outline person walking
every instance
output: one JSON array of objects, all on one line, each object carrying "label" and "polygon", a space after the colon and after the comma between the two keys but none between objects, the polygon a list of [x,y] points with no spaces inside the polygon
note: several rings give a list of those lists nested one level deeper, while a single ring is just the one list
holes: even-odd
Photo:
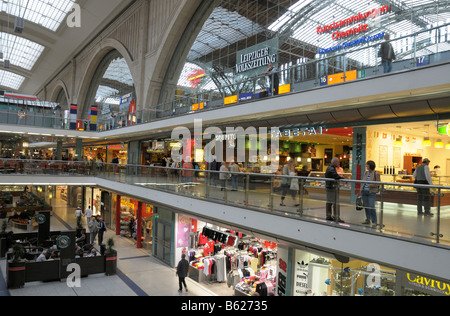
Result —
[{"label": "person walking", "polygon": [[[430,202],[431,193],[429,188],[416,188],[418,193],[417,211],[419,216],[423,215],[427,216],[431,216],[435,215],[430,212],[431,209]],[[420,166],[416,168],[413,176],[415,179],[415,184],[428,185],[433,185],[431,177],[429,168],[430,160],[427,158],[425,158]]]},{"label": "person walking", "polygon": [[98,224],[96,216],[92,216],[88,222],[88,226],[90,233],[90,244],[93,245],[94,245],[95,239],[98,233]]},{"label": "person walking", "polygon": [[378,54],[381,59],[382,59],[382,63],[383,69],[385,74],[391,72],[392,70],[392,63],[396,58],[396,56],[393,48],[390,42],[389,43],[390,38],[390,35],[386,33],[384,36],[385,40],[386,41],[381,44],[381,47]]},{"label": "person walking", "polygon": [[278,95],[279,93],[279,76],[277,70],[277,69],[271,62],[266,72],[264,74],[268,75],[269,77],[271,89],[271,95]]},{"label": "person walking", "polygon": [[[281,185],[282,193],[280,206],[286,206],[284,203],[285,198],[287,194],[288,190],[290,190],[291,184],[292,179],[285,177],[283,177],[281,181]],[[283,166],[282,173],[283,176],[290,176],[295,175],[294,162],[293,158],[292,159],[288,161],[288,163]],[[292,197],[295,202],[296,195],[296,191],[291,190]]]},{"label": "person walking", "polygon": [[186,255],[183,253],[177,267],[176,275],[178,276],[179,282],[179,288],[178,292],[182,293],[182,289],[183,285],[187,293],[188,291],[187,286],[185,280],[188,274],[189,268],[189,263],[186,259]]},{"label": "person walking", "polygon": [[[379,190],[379,185],[366,182],[361,184],[360,192],[360,196],[362,197],[364,208],[365,206],[366,219],[362,224],[372,224],[372,228],[377,226],[377,215],[375,207],[375,203],[376,195]],[[376,166],[375,162],[369,160],[366,164],[366,171],[363,178],[363,181],[369,181],[380,182],[381,180],[380,174],[375,170]]]},{"label": "person walking", "polygon": [[89,205],[87,209],[85,211],[84,216],[86,217],[87,223],[88,225],[89,223],[89,222],[92,216],[93,216],[93,212],[90,205]]},{"label": "person walking", "polygon": [[103,237],[104,233],[106,230],[106,228],[103,217],[100,216],[99,218],[98,231],[98,242],[99,246],[102,245],[103,241]]},{"label": "person walking", "polygon": [[84,216],[83,215],[82,211],[80,207],[77,207],[75,211],[75,215],[76,219],[78,217]]},{"label": "person walking", "polygon": [[[326,220],[334,221],[337,217],[337,203],[336,198],[337,200],[336,191],[337,185],[335,181],[326,181],[326,199],[327,197],[326,206]],[[325,174],[325,178],[337,180],[344,179],[337,172],[336,168],[338,167],[340,163],[339,158],[334,157],[331,162],[327,169]],[[342,223],[345,222],[339,218],[337,220]]]}]

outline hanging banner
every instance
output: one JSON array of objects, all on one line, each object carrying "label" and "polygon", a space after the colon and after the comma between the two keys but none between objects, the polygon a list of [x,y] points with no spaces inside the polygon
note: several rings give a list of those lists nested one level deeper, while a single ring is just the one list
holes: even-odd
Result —
[{"label": "hanging banner", "polygon": [[90,131],[97,131],[97,123],[98,107],[96,106],[91,106],[91,116]]},{"label": "hanging banner", "polygon": [[70,129],[72,130],[76,130],[77,128],[77,104],[71,104],[70,107]]}]

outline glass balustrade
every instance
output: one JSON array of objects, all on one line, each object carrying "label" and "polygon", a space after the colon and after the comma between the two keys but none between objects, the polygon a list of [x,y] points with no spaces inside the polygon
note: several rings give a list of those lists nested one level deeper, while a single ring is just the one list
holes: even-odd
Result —
[{"label": "glass balustrade", "polygon": [[[57,176],[92,176],[108,180],[213,202],[228,205],[329,225],[334,225],[343,229],[358,229],[370,234],[393,236],[418,241],[425,241],[435,244],[450,245],[450,240],[448,232],[450,228],[450,187],[439,185],[430,186],[393,182],[378,182],[370,197],[360,193],[367,182],[352,180],[335,181],[330,179],[315,177],[294,177],[266,174],[240,173],[132,165],[125,165],[89,162],[0,159],[0,174],[5,175],[27,176],[32,175],[43,175]],[[429,202],[429,208],[433,216],[417,215],[417,206],[420,202],[426,207]],[[366,208],[357,211],[356,200],[360,195]]]}]

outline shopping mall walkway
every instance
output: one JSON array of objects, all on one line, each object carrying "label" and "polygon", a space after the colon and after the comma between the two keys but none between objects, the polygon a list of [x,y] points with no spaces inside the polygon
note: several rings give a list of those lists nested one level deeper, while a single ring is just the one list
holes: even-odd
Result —
[{"label": "shopping mall walkway", "polygon": [[[178,280],[174,269],[159,261],[144,250],[137,249],[135,243],[127,238],[118,236],[110,229],[105,233],[104,240],[113,237],[118,253],[118,275],[108,277],[103,274],[93,275],[82,279],[80,288],[69,288],[65,281],[57,282],[39,282],[27,283],[23,289],[6,290],[6,259],[0,260],[0,296],[181,296],[214,296],[221,295],[221,292],[215,293],[188,278],[186,280],[189,292],[178,293]],[[51,230],[68,230],[76,226],[76,222],[73,208],[67,207],[63,201],[59,199],[53,203],[54,214],[51,219]],[[218,292],[224,287],[217,287]],[[233,294],[229,288],[228,295]]]}]

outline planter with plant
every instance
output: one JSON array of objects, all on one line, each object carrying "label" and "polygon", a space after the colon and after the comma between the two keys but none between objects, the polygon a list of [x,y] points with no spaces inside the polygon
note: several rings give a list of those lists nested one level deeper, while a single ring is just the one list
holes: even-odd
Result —
[{"label": "planter with plant", "polygon": [[117,266],[117,252],[114,248],[113,250],[114,244],[114,239],[110,237],[107,241],[107,247],[105,251],[105,274],[109,276],[110,275],[114,275],[116,274]]},{"label": "planter with plant", "polygon": [[25,277],[26,263],[23,259],[25,252],[24,247],[19,244],[14,244],[12,248],[11,259],[7,261],[7,287],[10,289],[15,289],[22,288],[25,284]]}]

